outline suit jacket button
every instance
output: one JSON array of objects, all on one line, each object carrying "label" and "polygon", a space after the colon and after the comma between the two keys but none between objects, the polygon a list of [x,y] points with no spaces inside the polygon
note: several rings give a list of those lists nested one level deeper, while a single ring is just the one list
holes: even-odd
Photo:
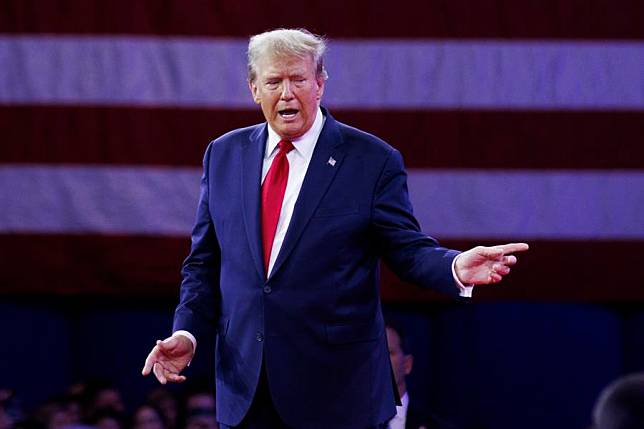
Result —
[{"label": "suit jacket button", "polygon": [[263,286],[265,287],[263,289],[264,293],[269,294],[273,291],[272,290],[270,286]]},{"label": "suit jacket button", "polygon": [[264,337],[262,333],[261,332],[257,332],[256,335],[256,339],[258,342],[262,342],[264,339]]}]

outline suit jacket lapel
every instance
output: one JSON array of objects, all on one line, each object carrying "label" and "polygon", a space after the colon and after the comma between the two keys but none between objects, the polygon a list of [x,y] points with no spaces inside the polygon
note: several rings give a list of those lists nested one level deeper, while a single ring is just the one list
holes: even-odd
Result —
[{"label": "suit jacket lapel", "polygon": [[263,261],[261,230],[260,197],[262,164],[267,134],[266,123],[251,133],[249,140],[243,142],[241,156],[241,169],[243,212],[244,223],[251,252],[254,263],[260,277],[264,280],[265,276]]},{"label": "suit jacket lapel", "polygon": [[292,217],[283,243],[269,278],[276,273],[292,251],[311,217],[332,181],[336,173],[341,166],[344,155],[342,137],[335,121],[327,111],[322,109],[326,116],[325,124],[319,137],[294,209]]}]

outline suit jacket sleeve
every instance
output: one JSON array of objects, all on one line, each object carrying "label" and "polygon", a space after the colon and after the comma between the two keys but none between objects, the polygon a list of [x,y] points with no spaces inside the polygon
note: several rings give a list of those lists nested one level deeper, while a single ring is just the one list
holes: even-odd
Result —
[{"label": "suit jacket sleeve", "polygon": [[200,185],[200,194],[196,218],[191,237],[191,251],[183,263],[181,272],[182,279],[179,304],[176,308],[173,327],[173,332],[179,330],[185,330],[193,334],[197,340],[204,335],[211,335],[215,321],[218,320],[220,257],[220,249],[209,208],[209,170],[212,147],[212,142],[207,149],[204,158],[202,175]]},{"label": "suit jacket sleeve", "polygon": [[441,247],[436,240],[421,232],[419,224],[413,215],[413,210],[409,199],[407,185],[407,176],[400,153],[396,149],[392,149],[385,163],[376,187],[373,205],[373,217],[372,222],[380,250],[387,265],[401,280],[437,290],[451,296],[458,297],[459,291],[452,276],[451,265],[453,260],[460,252]]}]

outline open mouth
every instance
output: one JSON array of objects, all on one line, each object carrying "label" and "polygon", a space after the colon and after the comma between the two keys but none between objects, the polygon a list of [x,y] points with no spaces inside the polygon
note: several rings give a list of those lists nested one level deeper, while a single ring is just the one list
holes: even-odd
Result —
[{"label": "open mouth", "polygon": [[282,109],[284,110],[279,110],[278,113],[281,117],[285,119],[289,119],[295,117],[299,110],[295,109]]}]

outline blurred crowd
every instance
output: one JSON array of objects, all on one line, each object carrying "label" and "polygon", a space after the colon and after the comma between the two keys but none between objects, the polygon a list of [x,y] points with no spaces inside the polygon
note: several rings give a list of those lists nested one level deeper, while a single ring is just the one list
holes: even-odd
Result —
[{"label": "blurred crowd", "polygon": [[9,389],[0,389],[0,429],[218,429],[215,414],[215,403],[212,388],[204,381],[194,381],[187,386],[180,395],[162,386],[154,389],[148,394],[143,402],[130,412],[126,408],[120,391],[107,381],[98,379],[72,385],[66,391],[54,397],[32,410],[23,410],[15,393]]},{"label": "blurred crowd", "polygon": [[[178,394],[164,386],[160,386],[149,392],[142,403],[128,413],[119,390],[106,380],[94,380],[70,386],[66,391],[31,410],[24,410],[13,390],[0,388],[0,429],[220,429],[216,420],[214,393],[211,385],[202,379],[195,378],[189,381],[182,392]],[[644,372],[621,377],[606,387],[598,397],[593,412],[593,424],[587,429],[644,429]],[[404,379],[411,371],[413,357],[405,352],[402,346],[404,341],[393,328],[387,326],[393,372],[402,397],[406,392]],[[410,406],[404,408],[405,422],[398,427],[418,429],[456,429],[456,426],[432,414],[427,410],[415,410],[408,399]],[[402,407],[397,407],[398,414],[390,423],[390,428],[398,428],[395,422],[401,412]],[[473,429],[485,426],[467,426]]]}]

